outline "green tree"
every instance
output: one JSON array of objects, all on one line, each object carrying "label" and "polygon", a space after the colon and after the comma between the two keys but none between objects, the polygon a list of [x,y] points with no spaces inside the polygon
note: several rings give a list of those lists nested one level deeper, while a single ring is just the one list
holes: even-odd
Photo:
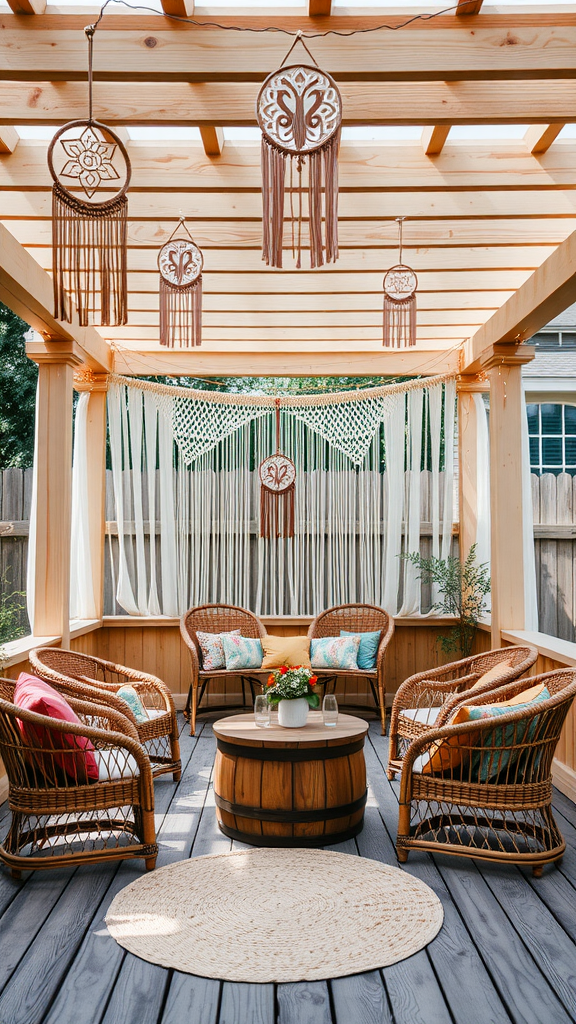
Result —
[{"label": "green tree", "polygon": [[29,326],[0,302],[0,468],[27,468],[33,466],[35,407],[35,402],[38,368],[25,354],[24,335]]}]

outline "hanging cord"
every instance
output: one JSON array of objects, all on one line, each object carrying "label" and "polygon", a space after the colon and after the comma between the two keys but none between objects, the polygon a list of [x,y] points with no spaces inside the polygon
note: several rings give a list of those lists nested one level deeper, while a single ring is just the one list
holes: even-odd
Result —
[{"label": "hanging cord", "polygon": [[88,121],[91,126],[93,119],[93,44],[96,27],[100,19],[95,24],[86,26],[84,30],[88,44],[88,104],[89,112]]},{"label": "hanging cord", "polygon": [[[276,25],[260,27],[224,24],[214,21],[200,21],[196,19],[170,14],[162,11],[161,17],[201,28],[216,28],[225,31],[247,32],[258,33],[271,32],[310,39],[315,38],[322,38],[332,35],[344,38],[360,34],[376,32],[384,30],[395,31],[401,30],[418,21],[429,21],[442,15],[455,12],[461,5],[456,3],[451,6],[436,12],[417,14],[396,25],[385,23],[376,26],[347,30],[329,29],[322,31],[306,33],[305,38],[300,30],[294,31]],[[133,4],[125,0],[106,0],[100,10],[99,16],[93,27],[97,28],[101,21],[107,6],[111,3],[119,4],[133,10],[149,11],[158,17],[159,13],[156,9],[140,4]],[[472,4],[473,0],[466,0]]]},{"label": "hanging cord", "polygon": [[276,453],[279,454],[280,452],[280,407],[281,401],[279,397],[275,399],[275,407],[276,429]]},{"label": "hanging cord", "polygon": [[406,219],[403,217],[397,217],[396,220],[399,226],[399,265],[402,265],[403,245],[403,221]]},{"label": "hanging cord", "polygon": [[195,245],[194,240],[186,223],[186,219],[184,215],[180,212],[178,223],[167,240],[168,241],[164,244],[168,244],[174,237],[179,230],[183,227],[191,242]]},{"label": "hanging cord", "polygon": [[315,66],[319,68],[319,66],[317,62],[304,40],[302,31],[298,30],[296,37],[280,65],[280,67],[284,66],[288,58],[297,45],[299,43],[300,43],[313,62]]}]

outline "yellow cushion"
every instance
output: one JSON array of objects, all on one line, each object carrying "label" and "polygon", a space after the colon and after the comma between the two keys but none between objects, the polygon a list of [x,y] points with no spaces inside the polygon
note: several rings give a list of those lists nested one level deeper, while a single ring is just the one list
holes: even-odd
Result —
[{"label": "yellow cushion", "polygon": [[306,636],[282,636],[266,635],[261,641],[264,654],[262,665],[263,669],[277,668],[285,665],[289,667],[298,666],[311,667],[310,658],[310,639]]},{"label": "yellow cushion", "polygon": [[491,682],[495,682],[506,674],[507,670],[511,667],[511,661],[507,660],[493,667],[482,675],[470,688],[471,691]]},{"label": "yellow cushion", "polygon": [[494,702],[500,707],[512,706],[528,703],[537,699],[545,688],[547,684],[543,683],[537,684],[527,689],[522,691],[508,700]]}]

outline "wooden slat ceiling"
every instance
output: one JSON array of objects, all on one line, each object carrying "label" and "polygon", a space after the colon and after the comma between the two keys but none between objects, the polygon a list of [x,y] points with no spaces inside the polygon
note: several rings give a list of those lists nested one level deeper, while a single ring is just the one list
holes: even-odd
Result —
[{"label": "wooden slat ceiling", "polygon": [[[330,372],[330,353],[341,373],[346,357],[377,356],[375,372],[386,372],[381,323],[383,272],[396,260],[397,216],[404,216],[404,258],[419,275],[417,348],[428,371],[454,364],[454,349],[470,338],[576,228],[576,142],[556,137],[576,111],[576,14],[543,8],[497,9],[469,0],[452,13],[398,31],[314,39],[309,43],[320,64],[336,76],[343,94],[346,128],[416,126],[422,130],[413,141],[343,138],[340,160],[340,260],[320,271],[295,270],[289,251],[282,271],[266,268],[261,259],[260,155],[258,142],[226,140],[226,128],[255,128],[254,103],[260,81],[281,62],[291,41],[285,36],[196,28],[162,18],[123,12],[104,16],[95,43],[95,113],[129,138],[129,126],[200,128],[199,139],[128,141],[133,170],[129,207],[129,326],[99,329],[103,337],[126,350],[122,368],[144,373],[149,366],[218,374],[247,355],[249,364],[302,372],[303,354],[315,353],[322,372]],[[35,15],[25,18],[0,11],[0,220],[46,271],[51,267],[50,180],[46,164],[47,139],[18,138],[18,126],[47,128],[84,115],[86,107],[86,50],[83,28],[94,16],[92,10],[55,13],[30,0],[11,0],[14,11]],[[181,210],[205,256],[203,350],[182,355],[162,352],[158,346],[157,251],[176,225]],[[255,27],[274,24],[307,32],[398,24],[403,17],[383,11],[331,13],[330,0],[309,0],[307,13],[238,10],[235,14],[196,8],[195,17]],[[452,125],[526,125],[525,138],[463,140],[450,134]],[[191,14],[191,0],[162,0],[166,13]]]}]

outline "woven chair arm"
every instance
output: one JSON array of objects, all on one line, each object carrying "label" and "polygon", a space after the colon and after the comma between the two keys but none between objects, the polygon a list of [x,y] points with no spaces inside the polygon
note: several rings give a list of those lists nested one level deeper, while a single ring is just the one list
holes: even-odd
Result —
[{"label": "woven chair arm", "polygon": [[127,716],[103,703],[94,703],[69,697],[67,701],[78,716],[87,726],[118,733],[139,742],[138,731]]},{"label": "woven chair arm", "polygon": [[419,698],[427,692],[433,692],[442,695],[457,692],[462,686],[467,687],[479,678],[477,673],[467,675],[446,680],[440,680],[431,673],[421,673],[404,681],[399,687],[394,699],[394,705],[400,710],[404,708],[420,707]]},{"label": "woven chair arm", "polygon": [[81,680],[88,685],[104,691],[108,694],[115,695],[125,684],[133,687],[141,698],[146,698],[142,701],[146,706],[170,711],[174,709],[173,699],[169,688],[163,681],[156,677],[146,673],[118,666],[118,674],[124,675],[126,682],[108,683],[82,676]]}]

